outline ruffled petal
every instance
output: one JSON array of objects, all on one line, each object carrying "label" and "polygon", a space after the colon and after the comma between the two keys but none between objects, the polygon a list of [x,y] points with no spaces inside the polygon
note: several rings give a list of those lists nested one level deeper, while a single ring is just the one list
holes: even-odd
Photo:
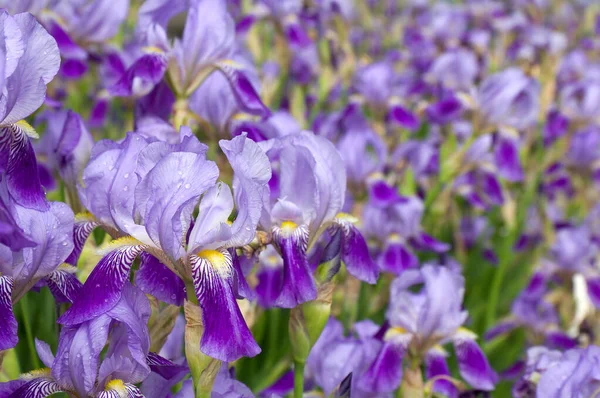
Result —
[{"label": "ruffled petal", "polygon": [[235,220],[232,225],[232,239],[227,243],[227,247],[240,247],[251,242],[255,235],[256,228],[259,221],[263,205],[263,199],[268,193],[268,183],[271,178],[271,168],[269,160],[263,150],[253,141],[247,138],[245,134],[227,141],[222,139],[219,144],[234,170],[233,189],[235,196],[235,201],[238,212]]},{"label": "ruffled petal", "polygon": [[186,296],[185,285],[183,281],[176,274],[163,264],[155,257],[147,253],[141,253],[141,262],[139,270],[135,273],[135,283],[142,291],[155,297],[160,300],[173,305],[182,306]]},{"label": "ruffled petal", "polygon": [[145,210],[143,214],[146,229],[152,241],[166,253],[171,259],[176,260],[184,255],[183,242],[191,221],[193,211],[201,195],[214,185],[218,175],[218,169],[214,162],[206,160],[204,155],[188,152],[176,152],[169,154],[157,163],[137,187],[135,194],[136,202],[141,201],[145,203]]},{"label": "ruffled petal", "polygon": [[75,325],[86,321],[105,313],[116,305],[120,298],[123,287],[129,279],[129,273],[132,263],[144,247],[125,240],[114,244],[124,244],[103,257],[96,266],[86,281],[81,292],[76,298],[72,306],[59,318],[58,322],[64,325]]},{"label": "ruffled petal", "polygon": [[[284,227],[282,228],[275,227],[273,231],[273,236],[274,242],[278,247],[283,259],[284,266],[283,271],[282,289],[275,303],[276,306],[286,308],[293,308],[302,303],[316,299],[317,293],[316,284],[309,266],[306,253],[308,240],[308,232],[306,226]],[[293,228],[293,230],[287,230],[286,228]]]},{"label": "ruffled petal", "polygon": [[11,296],[13,288],[13,281],[11,277],[5,276],[0,276],[0,317],[2,320],[0,327],[0,351],[14,347],[18,341],[17,331],[18,325],[12,310],[12,301]]},{"label": "ruffled petal", "polygon": [[231,259],[227,251],[220,252],[211,250],[206,252],[202,257],[191,257],[192,271],[196,295],[202,310],[204,329],[200,344],[201,351],[208,356],[227,362],[236,360],[243,356],[252,357],[256,355],[261,351],[248,328],[235,299],[232,287],[232,268]]},{"label": "ruffled petal", "polygon": [[472,333],[463,331],[459,331],[455,336],[453,341],[458,363],[460,374],[470,385],[478,389],[489,391],[493,390],[498,380],[498,376],[491,367],[487,359],[481,349],[475,341]]}]

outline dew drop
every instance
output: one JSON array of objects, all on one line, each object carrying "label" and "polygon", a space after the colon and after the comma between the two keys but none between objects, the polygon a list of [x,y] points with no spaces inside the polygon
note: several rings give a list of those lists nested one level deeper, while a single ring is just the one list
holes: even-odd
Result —
[{"label": "dew drop", "polygon": [[128,186],[125,186],[123,189],[123,191],[128,191]]},{"label": "dew drop", "polygon": [[107,303],[108,303],[108,299],[104,299],[104,302]]},{"label": "dew drop", "polygon": [[171,297],[172,300],[175,300],[176,299],[176,295],[174,294],[172,294]]},{"label": "dew drop", "polygon": [[114,165],[110,165],[108,168],[109,171],[112,171],[114,169]]},{"label": "dew drop", "polygon": [[99,288],[100,286],[100,284],[96,284],[96,287]]},{"label": "dew drop", "polygon": [[129,177],[129,173],[125,173],[123,177],[126,179]]},{"label": "dew drop", "polygon": [[186,183],[184,187],[187,189],[188,189],[192,186],[188,183],[187,184]]}]

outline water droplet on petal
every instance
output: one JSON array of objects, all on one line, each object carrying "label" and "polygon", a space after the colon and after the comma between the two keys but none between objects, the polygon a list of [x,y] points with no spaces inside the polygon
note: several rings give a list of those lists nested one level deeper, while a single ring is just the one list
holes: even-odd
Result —
[{"label": "water droplet on petal", "polygon": [[175,300],[176,298],[176,294],[172,294],[171,297],[172,300]]},{"label": "water droplet on petal", "polygon": [[124,176],[125,180],[126,179],[129,177],[129,173],[125,173]]},{"label": "water droplet on petal", "polygon": [[187,189],[188,189],[192,186],[188,183],[187,184],[186,183],[184,187]]},{"label": "water droplet on petal", "polygon": [[123,189],[123,191],[128,191],[128,186],[125,186]]}]

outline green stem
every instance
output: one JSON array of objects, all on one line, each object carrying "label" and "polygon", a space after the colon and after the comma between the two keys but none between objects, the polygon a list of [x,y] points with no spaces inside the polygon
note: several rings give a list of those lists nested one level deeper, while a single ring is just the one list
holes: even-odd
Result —
[{"label": "green stem", "polygon": [[27,343],[30,353],[34,369],[40,368],[40,363],[36,351],[34,343],[34,337],[29,317],[31,312],[29,311],[28,300],[28,296],[24,295],[20,301],[21,310],[23,318],[23,324],[25,331]]},{"label": "green stem", "polygon": [[305,365],[303,362],[299,362],[295,361],[294,366],[294,398],[302,398],[304,390],[304,371]]}]

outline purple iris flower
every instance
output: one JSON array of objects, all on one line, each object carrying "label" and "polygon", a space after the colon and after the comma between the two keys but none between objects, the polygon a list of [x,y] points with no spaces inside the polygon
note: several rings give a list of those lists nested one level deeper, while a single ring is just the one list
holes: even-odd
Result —
[{"label": "purple iris flower", "polygon": [[37,121],[45,121],[47,124],[46,132],[36,147],[36,152],[38,156],[42,156],[45,160],[50,169],[58,172],[60,176],[66,184],[72,187],[76,186],[81,173],[89,158],[94,141],[83,120],[78,114],[70,110],[62,110],[58,111],[48,111],[41,116]]},{"label": "purple iris flower", "polygon": [[522,380],[514,386],[515,396],[520,397],[531,396],[532,392],[538,398],[544,397],[555,398],[566,396],[581,398],[594,396],[600,387],[600,374],[598,370],[600,362],[600,348],[593,345],[583,349],[573,349],[562,353],[548,350],[543,347],[534,347],[529,349],[527,355],[528,356],[526,373]]},{"label": "purple iris flower", "polygon": [[32,209],[43,210],[48,208],[40,182],[35,154],[28,136],[37,137],[35,132],[23,119],[31,114],[42,105],[46,92],[46,86],[56,74],[60,63],[60,59],[56,42],[35,19],[32,15],[25,13],[11,16],[4,10],[0,15],[1,26],[0,30],[4,57],[0,57],[0,87],[0,102],[7,104],[0,110],[0,172],[5,173],[9,194],[18,204]]},{"label": "purple iris flower", "polygon": [[[376,336],[380,328],[371,321],[362,321],[355,324],[353,328],[354,333],[348,336],[344,336],[344,329],[340,322],[331,317],[311,351],[307,360],[307,376],[315,382],[328,397],[350,374],[352,376],[351,387],[351,396],[361,398],[372,397],[374,392],[369,390],[366,386],[360,383],[361,377],[368,369],[383,344]],[[393,397],[391,392],[377,394],[378,397]]]},{"label": "purple iris flower", "polygon": [[377,241],[381,246],[377,261],[381,270],[399,275],[406,269],[418,267],[418,260],[413,250],[426,250],[441,253],[448,251],[450,246],[437,240],[423,231],[421,224],[421,220],[424,210],[424,205],[418,197],[401,197],[394,188],[382,180],[375,180],[371,182],[369,200],[364,207],[362,216],[363,224],[363,230],[366,236]]},{"label": "purple iris flower", "polygon": [[588,122],[596,120],[597,116],[600,111],[600,79],[597,75],[592,77],[585,77],[575,82],[565,85],[560,92],[560,109],[567,117],[581,121],[586,121]]},{"label": "purple iris flower", "polygon": [[[140,269],[136,275],[136,282],[140,288],[168,302],[181,305],[185,280],[193,285],[199,303],[203,310],[204,332],[201,342],[201,350],[208,355],[228,362],[243,356],[255,356],[260,350],[249,330],[235,301],[237,293],[249,291],[233,250],[249,243],[254,239],[264,197],[268,194],[267,183],[271,175],[268,159],[257,144],[243,136],[219,143],[234,171],[233,196],[228,186],[217,181],[218,169],[213,162],[206,160],[207,147],[199,142],[189,129],[183,128],[180,143],[170,144],[131,133],[120,143],[101,141],[94,147],[90,161],[83,173],[80,195],[83,204],[96,218],[98,223],[116,236],[131,235],[115,241],[107,254],[95,268],[72,306],[59,320],[66,325],[77,325],[110,310],[118,300],[134,259],[143,252]],[[192,214],[199,201],[199,212],[191,228]],[[237,214],[233,223],[228,222],[235,205]]]},{"label": "purple iris flower", "polygon": [[487,122],[493,125],[499,126],[503,125],[521,129],[532,127],[537,121],[539,110],[540,85],[537,81],[527,76],[519,69],[512,67],[488,77],[481,83],[478,94],[479,108]]},{"label": "purple iris flower", "polygon": [[[360,384],[376,392],[390,392],[398,388],[402,377],[402,361],[405,354],[425,361],[428,375],[449,375],[443,351],[434,346],[452,341],[457,357],[460,374],[472,387],[487,391],[492,390],[498,378],[475,340],[476,336],[462,327],[467,317],[467,312],[462,309],[464,289],[464,280],[458,272],[442,266],[427,265],[420,269],[406,271],[392,283],[387,318],[390,326],[383,337],[383,344],[368,370],[361,378]],[[447,394],[457,394],[453,386],[444,379],[434,382],[434,390]],[[415,291],[414,287],[422,284],[421,291]]]},{"label": "purple iris flower", "polygon": [[348,179],[351,183],[364,183],[366,178],[371,174],[377,172],[381,172],[387,160],[387,149],[383,140],[379,135],[370,128],[366,120],[362,120],[355,123],[351,123],[349,128],[338,141],[336,145],[344,161],[345,166]]},{"label": "purple iris flower", "polygon": [[275,178],[271,179],[271,204],[265,205],[260,224],[264,230],[272,230],[274,243],[283,259],[283,279],[281,291],[276,301],[278,307],[292,308],[299,304],[316,298],[316,285],[307,258],[307,252],[324,230],[331,228],[342,232],[342,237],[338,251],[349,272],[360,279],[372,283],[376,281],[378,273],[375,265],[370,258],[365,240],[353,223],[353,218],[339,213],[343,206],[346,190],[346,175],[340,155],[331,142],[310,132],[302,133],[262,142],[261,143],[273,165]]},{"label": "purple iris flower", "polygon": [[361,94],[368,102],[374,105],[385,106],[394,93],[395,83],[397,79],[391,63],[381,61],[369,64],[358,69],[355,76],[353,85],[357,92]]},{"label": "purple iris flower", "polygon": [[479,67],[476,56],[470,50],[460,48],[459,49],[446,52],[442,54],[436,59],[427,73],[426,77],[429,81],[451,90],[468,91],[472,88],[479,71]]},{"label": "purple iris flower", "polygon": [[[31,372],[22,376],[20,380],[10,383],[11,397],[43,397],[61,391],[84,397],[108,398],[117,396],[133,398],[143,396],[135,385],[145,379],[152,371],[165,375],[175,373],[184,367],[173,363],[149,351],[150,341],[147,325],[151,312],[148,300],[142,291],[127,283],[119,301],[110,311],[98,317],[77,325],[63,328],[60,335],[56,358],[46,343],[36,340],[38,354],[47,368]],[[101,355],[106,346],[106,352]]]}]

